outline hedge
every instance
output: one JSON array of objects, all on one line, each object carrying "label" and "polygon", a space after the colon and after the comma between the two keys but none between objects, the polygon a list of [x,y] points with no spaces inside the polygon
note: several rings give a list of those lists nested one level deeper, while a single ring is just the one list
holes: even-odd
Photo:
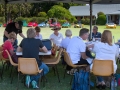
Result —
[{"label": "hedge", "polygon": [[105,25],[106,23],[106,16],[105,15],[101,15],[99,16],[98,16],[97,20],[97,24],[100,25]]},{"label": "hedge", "polygon": [[5,22],[5,17],[0,17],[0,24],[6,23]]},{"label": "hedge", "polygon": [[47,19],[43,17],[34,17],[28,18],[18,17],[18,19],[17,17],[15,21],[19,21],[19,20],[23,21],[24,19],[27,23],[30,22],[35,22],[40,23],[45,21]]},{"label": "hedge", "polygon": [[[81,21],[81,23],[86,25],[90,25],[90,19],[88,18],[83,18]],[[92,22],[94,25],[96,20],[94,18],[93,20],[92,18]]]}]

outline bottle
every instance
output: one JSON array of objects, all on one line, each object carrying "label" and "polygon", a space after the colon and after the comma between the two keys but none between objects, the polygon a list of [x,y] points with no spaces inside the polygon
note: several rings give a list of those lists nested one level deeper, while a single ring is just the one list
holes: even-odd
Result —
[{"label": "bottle", "polygon": [[92,41],[95,42],[95,38],[93,37]]},{"label": "bottle", "polygon": [[112,78],[111,85],[111,90],[114,90],[114,80]]},{"label": "bottle", "polygon": [[114,84],[114,90],[117,90],[117,81],[115,79]]}]

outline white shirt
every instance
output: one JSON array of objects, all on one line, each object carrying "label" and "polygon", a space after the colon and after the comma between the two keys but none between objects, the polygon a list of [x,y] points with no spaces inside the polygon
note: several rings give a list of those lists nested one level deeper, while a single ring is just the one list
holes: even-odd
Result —
[{"label": "white shirt", "polygon": [[61,43],[60,47],[62,47],[66,49],[67,49],[67,45],[68,46],[71,39],[70,37],[67,37],[63,39]]},{"label": "white shirt", "polygon": [[50,39],[52,39],[52,42],[58,46],[60,46],[61,43],[63,39],[63,36],[60,32],[57,37],[54,33],[50,35]]},{"label": "white shirt", "polygon": [[[116,57],[118,57],[119,53],[119,49],[118,48],[114,43],[111,47],[108,43],[97,42],[99,43],[95,43],[94,45],[93,52],[95,52],[96,56],[95,59],[102,60],[113,60],[114,68],[114,72],[116,72],[117,68],[116,61]],[[91,68],[92,70],[92,65]]]},{"label": "white shirt", "polygon": [[80,61],[81,56],[81,52],[85,52],[86,50],[86,45],[81,37],[77,36],[75,37],[73,37],[70,41],[69,46],[68,44],[67,50],[68,54],[69,54],[73,64],[79,63],[77,62]]},{"label": "white shirt", "polygon": [[39,39],[42,40],[42,35],[40,34],[38,35],[36,35],[35,39]]}]

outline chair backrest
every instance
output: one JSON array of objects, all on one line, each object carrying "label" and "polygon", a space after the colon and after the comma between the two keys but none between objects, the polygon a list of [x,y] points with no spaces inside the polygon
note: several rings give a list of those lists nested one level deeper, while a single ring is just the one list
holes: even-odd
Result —
[{"label": "chair backrest", "polygon": [[114,72],[113,61],[111,60],[93,60],[93,64],[92,71],[93,74],[99,76],[109,76],[113,74]]},{"label": "chair backrest", "polygon": [[3,48],[1,44],[0,49],[0,51],[3,51]]},{"label": "chair backrest", "polygon": [[56,63],[59,63],[61,55],[61,54],[63,50],[64,49],[60,48],[56,57]]},{"label": "chair backrest", "polygon": [[39,70],[38,65],[35,58],[18,58],[18,72],[20,72],[24,74],[33,75],[34,75],[38,74]]},{"label": "chair backrest", "polygon": [[74,67],[74,66],[70,57],[68,53],[64,50],[63,52],[64,56],[64,59],[67,64],[68,65],[72,67]]},{"label": "chair backrest", "polygon": [[9,60],[11,64],[11,65],[16,66],[19,64],[14,63],[8,51],[6,50],[5,50],[8,56]]}]

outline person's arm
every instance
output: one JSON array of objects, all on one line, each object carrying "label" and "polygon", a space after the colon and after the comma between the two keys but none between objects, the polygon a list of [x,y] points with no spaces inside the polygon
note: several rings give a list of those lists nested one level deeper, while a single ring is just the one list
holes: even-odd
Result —
[{"label": "person's arm", "polygon": [[18,48],[17,47],[17,52],[22,52],[22,48],[23,40],[25,39],[23,39],[20,44]]},{"label": "person's arm", "polygon": [[9,35],[7,31],[5,29],[4,34],[8,39],[8,37]]},{"label": "person's arm", "polygon": [[47,53],[48,51],[46,47],[44,45],[41,49],[40,47],[40,51],[43,52]]},{"label": "person's arm", "polygon": [[82,59],[86,59],[85,60],[90,57],[87,57],[85,52],[81,52],[81,55]]},{"label": "person's arm", "polygon": [[39,41],[38,45],[39,43],[39,48],[41,52],[43,52],[47,53],[48,52],[47,48],[43,45],[42,41],[38,39],[39,40],[38,43]]},{"label": "person's arm", "polygon": [[20,46],[17,48],[17,52],[22,52],[22,48]]},{"label": "person's arm", "polygon": [[27,38],[22,34],[24,33],[19,33],[19,35],[23,38]]}]

